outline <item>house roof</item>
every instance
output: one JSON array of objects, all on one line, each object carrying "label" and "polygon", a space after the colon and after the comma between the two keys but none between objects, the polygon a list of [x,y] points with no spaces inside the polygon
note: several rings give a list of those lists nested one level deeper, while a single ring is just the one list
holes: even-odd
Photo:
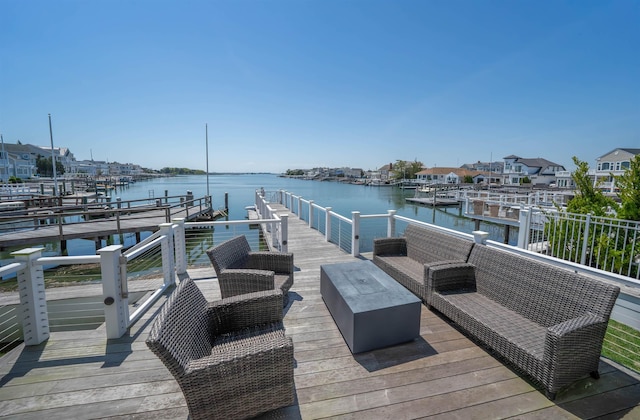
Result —
[{"label": "house roof", "polygon": [[616,150],[620,150],[624,151],[633,155],[637,155],[640,154],[640,149],[636,148],[616,148],[598,157],[601,158],[610,154],[616,151]]},{"label": "house roof", "polygon": [[533,158],[529,159],[525,158],[519,158],[516,162],[521,163],[531,168],[545,168],[551,166],[560,166],[564,167],[564,166],[547,160],[542,158]]}]

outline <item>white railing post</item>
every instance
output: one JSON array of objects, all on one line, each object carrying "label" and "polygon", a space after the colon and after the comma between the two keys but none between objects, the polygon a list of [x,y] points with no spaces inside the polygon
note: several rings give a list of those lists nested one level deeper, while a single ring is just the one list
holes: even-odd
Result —
[{"label": "white railing post", "polygon": [[175,266],[177,274],[185,274],[187,270],[186,237],[185,228],[185,218],[176,218],[172,221],[176,226],[174,233],[175,259]]},{"label": "white railing post", "polygon": [[396,221],[395,216],[397,212],[396,210],[388,210],[388,216],[389,214],[387,225],[387,237],[391,238],[396,236]]},{"label": "white railing post", "polygon": [[[126,283],[127,279],[122,276],[123,270],[121,270],[122,245],[110,245],[97,251],[100,256],[100,261],[102,277],[103,298],[106,330],[108,339],[120,338],[126,333],[129,323],[128,296],[125,291],[127,290]],[[126,259],[124,263],[126,265]]]},{"label": "white railing post", "polygon": [[281,234],[281,252],[288,252],[288,221],[289,215],[287,214],[282,214],[279,216],[281,220],[280,232]]},{"label": "white railing post", "polygon": [[583,234],[583,242],[582,246],[580,264],[585,265],[586,265],[587,251],[587,249],[589,241],[589,235],[591,219],[591,213],[586,214],[585,227]]},{"label": "white railing post", "polygon": [[486,242],[488,238],[489,234],[488,232],[480,231],[473,231],[472,233],[474,237],[474,242],[478,244],[486,245]]},{"label": "white railing post", "polygon": [[519,223],[518,240],[517,247],[523,249],[528,249],[529,241],[530,219],[530,209],[521,209],[519,215]]},{"label": "white railing post", "polygon": [[309,200],[309,204],[308,205],[309,209],[308,213],[309,217],[308,224],[311,229],[313,226],[313,217],[314,209],[313,205],[314,201],[313,200]]},{"label": "white railing post", "polygon": [[302,196],[298,196],[297,214],[300,219],[303,220],[302,217],[301,213],[302,201]]},{"label": "white railing post", "polygon": [[172,223],[164,223],[159,225],[160,234],[166,238],[161,243],[161,251],[163,266],[163,276],[165,285],[170,285],[175,284],[175,267]]},{"label": "white railing post", "polygon": [[41,257],[42,248],[27,248],[10,254],[19,262],[25,263],[25,267],[17,272],[17,278],[20,300],[20,314],[23,330],[23,334],[25,345],[37,345],[48,339],[50,333],[45,292],[44,275],[42,265],[36,263],[36,260]]},{"label": "white railing post", "polygon": [[325,219],[325,241],[330,243],[331,239],[331,213],[332,207],[328,207],[326,208]]},{"label": "white railing post", "polygon": [[360,211],[352,211],[352,256],[357,257],[360,255],[359,250],[360,226]]}]

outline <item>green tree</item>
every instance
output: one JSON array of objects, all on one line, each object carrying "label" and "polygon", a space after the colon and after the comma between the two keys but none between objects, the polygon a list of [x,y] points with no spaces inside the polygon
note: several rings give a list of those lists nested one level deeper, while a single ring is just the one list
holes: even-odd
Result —
[{"label": "green tree", "polygon": [[[37,156],[36,163],[37,173],[42,176],[51,177],[53,176],[53,168],[52,161],[51,157],[47,158],[41,156]],[[58,161],[56,161],[56,174],[60,175],[64,174],[64,166]]]},{"label": "green tree", "polygon": [[416,159],[414,161],[409,164],[409,167],[410,179],[414,179],[417,178],[417,173],[421,171],[423,169],[424,165],[424,164]]},{"label": "green tree", "polygon": [[393,167],[393,171],[392,178],[397,180],[406,179],[414,179],[418,176],[416,174],[421,171],[424,166],[422,162],[415,160],[412,162],[401,160],[397,160]]},{"label": "green tree", "polygon": [[631,159],[629,168],[621,175],[615,177],[615,184],[619,189],[618,196],[621,202],[617,215],[620,219],[640,221],[640,155],[636,155]]},{"label": "green tree", "polygon": [[406,178],[407,176],[407,172],[408,166],[406,161],[402,160],[396,160],[396,162],[393,166],[393,170],[392,171],[393,173],[392,178],[397,180],[401,180]]},{"label": "green tree", "polygon": [[592,266],[619,272],[629,266],[631,271],[628,275],[636,276],[638,267],[629,263],[630,259],[635,257],[639,244],[634,240],[632,235],[612,235],[610,224],[590,223],[588,230],[586,220],[592,216],[611,217],[608,209],[617,209],[618,217],[633,215],[634,206],[638,206],[640,198],[637,194],[637,189],[640,185],[640,174],[638,162],[634,162],[635,173],[631,169],[621,176],[621,194],[624,190],[625,200],[622,207],[618,207],[617,203],[610,197],[604,195],[588,174],[589,170],[588,164],[573,157],[577,168],[572,174],[572,178],[576,185],[576,196],[568,203],[566,211],[559,209],[557,213],[548,213],[548,220],[545,224],[545,235],[549,244],[549,254],[569,261],[580,262],[582,254],[586,255],[586,259]]},{"label": "green tree", "polygon": [[605,216],[610,208],[615,209],[617,206],[616,202],[610,197],[605,196],[601,189],[597,188],[599,184],[594,185],[593,181],[589,175],[589,167],[588,163],[581,161],[574,155],[573,160],[577,168],[572,174],[572,178],[576,186],[576,192],[575,196],[567,205],[567,212],[574,213],[586,214],[590,213],[597,216]]}]

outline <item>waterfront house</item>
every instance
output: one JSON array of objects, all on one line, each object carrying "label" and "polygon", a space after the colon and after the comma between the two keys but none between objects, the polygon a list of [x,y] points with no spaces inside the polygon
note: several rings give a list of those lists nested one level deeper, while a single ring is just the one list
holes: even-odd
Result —
[{"label": "waterfront house", "polygon": [[378,169],[379,179],[379,181],[385,183],[389,181],[391,177],[391,174],[393,170],[393,165],[394,164],[390,163],[386,165],[385,165]]},{"label": "waterfront house", "polygon": [[[571,189],[575,188],[575,183],[573,180],[571,171],[557,171],[556,176],[555,187],[560,188],[567,189]],[[554,186],[552,183],[550,186]]]},{"label": "waterfront house", "polygon": [[[37,173],[36,160],[38,155],[43,153],[39,150],[30,145],[4,143],[4,154],[2,157],[2,178],[4,182],[13,176],[22,179],[30,179]],[[5,170],[7,173],[6,178],[4,174]],[[39,153],[35,153],[37,149]]]},{"label": "waterfront house", "polygon": [[426,168],[416,174],[417,179],[420,183],[431,184],[459,184],[464,183],[465,177],[469,176],[473,179],[473,183],[482,183],[489,174],[488,172],[476,171],[462,168],[444,167],[436,167],[432,168]]},{"label": "waterfront house", "polygon": [[504,156],[504,168],[502,177],[504,185],[519,185],[527,178],[533,185],[540,184],[547,185],[556,182],[556,172],[565,171],[565,167],[561,165],[542,158],[524,158],[514,155]]},{"label": "waterfront house", "polygon": [[615,176],[621,176],[626,170],[630,168],[630,162],[635,156],[640,154],[640,148],[617,148],[601,156],[596,159],[597,164],[594,172],[594,182],[595,186],[600,181],[600,188],[612,193],[615,192]]},{"label": "waterfront house", "polygon": [[495,161],[491,162],[485,162],[477,161],[479,162],[468,164],[463,164],[460,168],[473,171],[488,172],[499,175],[502,174],[504,166],[504,162],[499,162]]}]

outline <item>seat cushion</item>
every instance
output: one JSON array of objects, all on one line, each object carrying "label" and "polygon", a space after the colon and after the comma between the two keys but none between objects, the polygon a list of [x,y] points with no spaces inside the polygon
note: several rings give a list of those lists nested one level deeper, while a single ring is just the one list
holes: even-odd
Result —
[{"label": "seat cushion", "polygon": [[420,298],[424,300],[425,291],[424,278],[424,265],[413,259],[406,256],[392,255],[377,255],[373,257],[375,264],[394,279]]},{"label": "seat cushion", "polygon": [[453,291],[434,294],[433,306],[481,341],[497,351],[510,360],[527,360],[527,368],[532,367],[534,371],[539,371],[538,366],[543,361],[546,333],[546,328],[501,305],[481,294],[476,292],[466,292]]}]

